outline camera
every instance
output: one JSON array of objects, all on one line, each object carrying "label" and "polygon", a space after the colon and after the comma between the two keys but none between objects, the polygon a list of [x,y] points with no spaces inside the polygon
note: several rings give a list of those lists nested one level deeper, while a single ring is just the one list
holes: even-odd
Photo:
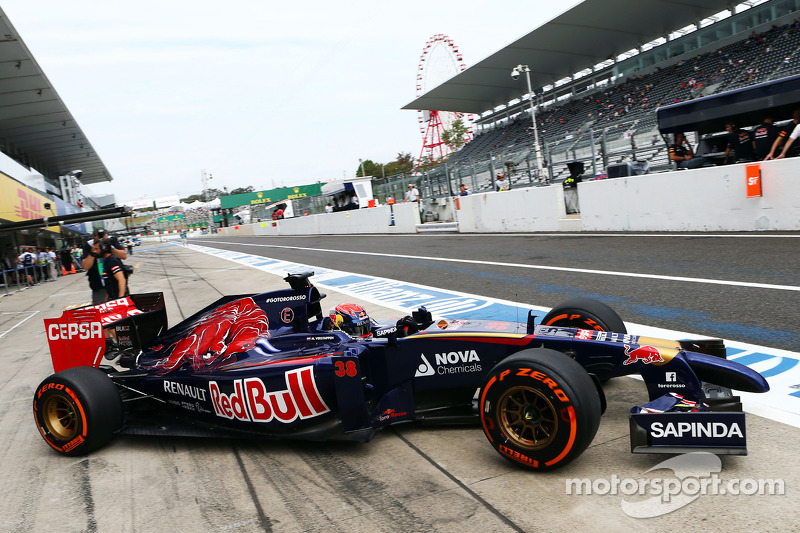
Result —
[{"label": "camera", "polygon": [[512,70],[511,77],[514,80],[518,80],[520,75],[519,69],[515,68]]}]

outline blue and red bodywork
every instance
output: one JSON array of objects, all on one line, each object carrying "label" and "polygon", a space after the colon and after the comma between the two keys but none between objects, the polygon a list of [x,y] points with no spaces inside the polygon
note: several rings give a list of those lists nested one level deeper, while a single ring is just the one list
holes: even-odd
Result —
[{"label": "blue and red bodywork", "polygon": [[705,345],[600,331],[537,325],[533,316],[525,323],[467,320],[429,321],[421,331],[399,338],[394,324],[378,329],[372,339],[353,338],[341,331],[328,329],[319,305],[322,296],[304,274],[287,278],[292,288],[262,294],[225,297],[166,331],[166,314],[161,293],[136,295],[101,306],[65,311],[61,318],[46,321],[55,370],[81,365],[103,367],[101,353],[128,358],[128,369],[104,367],[119,390],[126,410],[121,434],[244,436],[280,438],[368,440],[382,427],[402,421],[479,422],[473,398],[489,371],[504,358],[528,348],[549,348],[569,355],[595,376],[599,395],[604,398],[599,380],[639,373],[646,383],[651,401],[671,392],[703,405],[705,381],[752,393],[769,390],[766,381],[755,371],[711,353]]}]

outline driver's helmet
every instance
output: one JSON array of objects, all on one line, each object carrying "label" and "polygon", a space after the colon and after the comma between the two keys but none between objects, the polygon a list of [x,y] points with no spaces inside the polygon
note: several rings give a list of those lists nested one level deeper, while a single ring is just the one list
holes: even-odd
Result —
[{"label": "driver's helmet", "polygon": [[362,306],[352,303],[345,303],[333,307],[330,311],[330,318],[335,328],[337,328],[354,337],[367,337],[371,336],[371,322],[369,316]]}]

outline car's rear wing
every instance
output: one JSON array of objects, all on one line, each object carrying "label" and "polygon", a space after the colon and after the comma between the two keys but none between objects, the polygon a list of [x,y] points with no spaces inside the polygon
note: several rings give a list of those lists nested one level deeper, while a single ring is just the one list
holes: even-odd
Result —
[{"label": "car's rear wing", "polygon": [[97,305],[65,310],[59,318],[44,320],[45,327],[55,372],[78,366],[89,366],[98,367],[102,361],[102,356],[109,349],[134,354],[138,352],[144,344],[167,328],[167,316],[162,292],[133,295]]}]

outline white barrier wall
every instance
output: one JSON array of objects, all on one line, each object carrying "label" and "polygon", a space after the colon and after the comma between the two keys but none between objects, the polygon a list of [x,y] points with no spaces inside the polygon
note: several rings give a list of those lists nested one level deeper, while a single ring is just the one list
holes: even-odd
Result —
[{"label": "white barrier wall", "polygon": [[745,164],[740,164],[579,183],[579,194],[583,231],[741,231],[800,230],[800,158],[761,162],[762,197],[746,198]]},{"label": "white barrier wall", "polygon": [[[502,192],[480,193],[452,199],[458,203],[456,214],[459,233],[485,233],[570,231],[800,231],[800,158],[761,162],[762,197],[746,198],[746,164],[741,164],[584,182],[578,185],[580,218],[570,218],[566,215],[564,191],[560,185],[514,189]],[[280,235],[416,233],[420,220],[419,206],[415,204],[396,204],[394,208],[394,226],[390,225],[391,216],[389,206],[315,215],[226,228],[219,232],[223,235]]]},{"label": "white barrier wall", "polygon": [[323,234],[327,235],[346,234],[357,234],[416,233],[416,227],[420,222],[419,205],[409,203],[354,210],[297,217],[275,221],[267,221],[224,228],[217,234],[229,236],[266,235],[308,235]]},{"label": "white barrier wall", "polygon": [[460,233],[558,231],[560,222],[566,217],[563,187],[559,185],[518,189],[500,192],[479,193],[458,198],[459,207],[456,213]]}]

